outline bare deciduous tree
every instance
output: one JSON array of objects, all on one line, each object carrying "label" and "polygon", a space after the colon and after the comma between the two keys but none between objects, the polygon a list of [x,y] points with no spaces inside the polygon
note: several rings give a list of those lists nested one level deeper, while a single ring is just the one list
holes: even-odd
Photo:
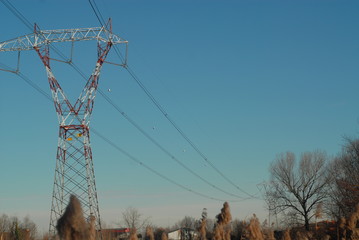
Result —
[{"label": "bare deciduous tree", "polygon": [[37,238],[37,225],[31,220],[29,216],[25,216],[20,226],[22,229],[26,229],[29,230],[29,236],[30,240],[33,240]]},{"label": "bare deciduous tree", "polygon": [[132,207],[128,207],[122,214],[122,220],[124,225],[129,228],[132,229],[136,228],[138,232],[141,232],[145,226],[147,226],[149,223],[149,218],[143,218],[143,216],[137,209]]},{"label": "bare deciduous tree", "polygon": [[10,218],[5,214],[3,214],[0,218],[0,239],[2,239],[5,232],[10,232],[11,226],[12,224]]},{"label": "bare deciduous tree", "polygon": [[346,138],[346,143],[343,147],[341,152],[331,163],[330,171],[335,181],[333,181],[331,196],[331,204],[329,209],[332,215],[338,219],[342,217],[348,217],[354,210],[356,205],[359,201],[359,157],[359,139],[354,140]]},{"label": "bare deciduous tree", "polygon": [[271,180],[268,188],[266,192],[266,198],[269,198],[271,202],[275,202],[274,210],[277,210],[283,213],[290,211],[294,211],[300,215],[306,230],[309,230],[309,224],[311,219],[315,214],[316,205],[325,200],[328,196],[329,180],[326,162],[327,158],[325,153],[318,151],[308,152],[302,154],[298,166],[296,166],[296,162],[295,155],[290,152],[278,155],[275,161],[271,164],[270,168]]},{"label": "bare deciduous tree", "polygon": [[185,216],[185,217],[176,224],[175,224],[177,228],[185,228],[194,229],[196,228],[198,224],[196,219],[193,217],[189,216]]},{"label": "bare deciduous tree", "polygon": [[26,237],[31,240],[38,238],[37,229],[37,225],[31,220],[29,216],[24,217],[23,221],[22,222],[18,219],[19,218],[14,216],[10,217],[6,214],[2,214],[0,217],[0,239],[6,239],[5,234],[5,233],[9,234],[10,238],[13,239],[23,239],[25,236],[25,231],[28,235]]}]

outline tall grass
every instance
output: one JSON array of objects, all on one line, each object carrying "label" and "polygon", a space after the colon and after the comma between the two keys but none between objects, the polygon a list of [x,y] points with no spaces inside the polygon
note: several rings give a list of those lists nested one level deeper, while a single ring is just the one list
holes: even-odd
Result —
[{"label": "tall grass", "polygon": [[214,240],[230,240],[231,230],[230,224],[229,224],[232,219],[228,202],[226,202],[223,204],[223,208],[221,209],[221,213],[220,213],[216,216],[217,220],[217,223],[214,229]]},{"label": "tall grass", "polygon": [[66,240],[82,240],[87,238],[88,232],[87,225],[83,216],[83,212],[79,200],[74,195],[70,195],[70,200],[68,204],[64,213],[58,221],[56,227],[59,235],[61,239]]},{"label": "tall grass", "polygon": [[154,240],[155,239],[154,235],[153,230],[150,226],[147,226],[146,229],[146,238],[150,240]]},{"label": "tall grass", "polygon": [[261,229],[260,225],[259,220],[254,213],[252,218],[251,218],[249,223],[247,227],[247,236],[249,240],[264,240],[264,236]]},{"label": "tall grass", "polygon": [[207,240],[206,234],[207,234],[206,226],[207,222],[206,218],[202,218],[200,225],[199,232],[199,236],[200,240]]},{"label": "tall grass", "polygon": [[130,235],[129,240],[138,240],[137,233],[137,229],[136,228],[132,228],[130,232]]},{"label": "tall grass", "polygon": [[64,213],[57,222],[56,228],[58,232],[60,239],[65,240],[96,240],[96,235],[95,222],[96,220],[94,216],[91,216],[88,223],[85,220],[82,209],[81,204],[77,197],[73,195],[71,195],[67,206]]}]

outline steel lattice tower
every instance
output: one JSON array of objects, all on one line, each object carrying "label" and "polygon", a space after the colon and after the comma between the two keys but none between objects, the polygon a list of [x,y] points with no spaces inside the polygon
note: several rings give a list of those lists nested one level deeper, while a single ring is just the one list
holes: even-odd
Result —
[{"label": "steel lattice tower", "polygon": [[[125,44],[127,53],[127,42],[119,37],[113,34],[110,25],[109,29],[105,27],[74,29],[50,30],[39,30],[35,24],[34,33],[11,40],[0,43],[0,51],[12,51],[35,50],[40,58],[45,68],[53,99],[58,119],[59,127],[58,144],[56,158],[56,165],[53,189],[49,231],[51,237],[56,235],[56,227],[57,221],[63,214],[68,202],[70,195],[76,195],[81,202],[85,218],[95,217],[96,221],[95,225],[97,230],[101,230],[101,226],[94,170],[90,140],[90,119],[93,109],[101,68],[111,48],[115,44]],[[94,69],[80,95],[75,103],[71,104],[53,73],[50,63],[50,48],[52,43],[59,42],[66,42],[81,41],[84,40],[97,40],[97,61]]]}]

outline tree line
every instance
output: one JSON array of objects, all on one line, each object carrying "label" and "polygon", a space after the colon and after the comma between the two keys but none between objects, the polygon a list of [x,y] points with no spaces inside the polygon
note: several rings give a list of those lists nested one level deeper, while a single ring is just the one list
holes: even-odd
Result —
[{"label": "tree line", "polygon": [[21,221],[18,217],[13,216],[9,216],[3,213],[0,217],[0,239],[21,240],[32,240],[37,239],[38,235],[37,225],[31,220],[29,216],[24,217]]},{"label": "tree line", "polygon": [[[351,228],[349,219],[358,220],[355,214],[359,207],[359,139],[355,139],[345,138],[345,140],[340,153],[333,157],[329,157],[325,152],[321,151],[304,152],[298,157],[292,152],[279,153],[269,167],[270,175],[270,179],[265,185],[265,200],[269,211],[273,216],[277,217],[289,227],[304,226],[305,230],[309,231],[312,223],[324,219],[328,219],[333,220],[343,228],[342,232],[357,234]],[[356,228],[356,222],[353,228]]]},{"label": "tree line", "polygon": [[[247,221],[236,219],[232,220],[228,203],[224,203],[223,207],[215,219],[208,218],[205,207],[202,212],[202,217],[198,219],[186,216],[171,227],[164,228],[155,226],[135,208],[129,207],[122,214],[122,221],[118,225],[146,233],[142,235],[148,240],[165,240],[164,235],[174,229],[183,228],[196,230],[198,234],[197,240],[208,240],[277,239],[290,239],[289,229],[299,229],[309,232],[317,229],[317,223],[324,220],[334,220],[335,228],[335,234],[330,237],[334,239],[359,239],[359,229],[357,225],[359,217],[359,139],[353,139],[345,138],[341,151],[335,156],[329,156],[323,151],[304,152],[299,157],[291,152],[279,153],[269,167],[270,179],[264,184],[264,199],[269,212],[269,217],[260,224],[258,219],[255,215]],[[10,217],[3,213],[0,217],[0,239],[22,240],[48,239],[46,235],[39,237],[36,224],[28,216],[21,220],[16,217]],[[305,237],[293,239],[320,239],[317,237]],[[275,237],[275,229],[282,234]],[[324,237],[330,236],[325,231]],[[135,236],[131,239],[136,240]]]}]

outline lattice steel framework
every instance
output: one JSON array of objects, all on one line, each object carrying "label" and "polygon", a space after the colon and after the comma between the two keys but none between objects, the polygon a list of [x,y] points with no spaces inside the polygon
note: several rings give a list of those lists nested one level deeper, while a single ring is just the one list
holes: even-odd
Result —
[{"label": "lattice steel framework", "polygon": [[[102,66],[111,48],[115,44],[125,44],[127,53],[127,41],[113,34],[111,30],[111,23],[109,22],[109,28],[102,27],[75,29],[49,30],[39,30],[35,24],[34,33],[11,40],[0,43],[0,51],[12,51],[35,50],[40,58],[46,70],[49,83],[59,123],[59,130],[55,172],[49,230],[50,236],[56,235],[56,227],[57,221],[62,215],[66,207],[71,194],[76,195],[80,201],[84,212],[84,216],[88,219],[93,216],[96,218],[96,229],[101,231],[101,226],[92,155],[90,140],[90,129],[89,127],[90,119],[93,109],[95,97],[98,86],[99,77]],[[50,49],[51,43],[60,42],[64,42],[83,41],[84,40],[96,40],[98,44],[97,50],[98,54],[96,65],[93,71],[75,104],[71,104],[54,75],[50,65]]]}]

